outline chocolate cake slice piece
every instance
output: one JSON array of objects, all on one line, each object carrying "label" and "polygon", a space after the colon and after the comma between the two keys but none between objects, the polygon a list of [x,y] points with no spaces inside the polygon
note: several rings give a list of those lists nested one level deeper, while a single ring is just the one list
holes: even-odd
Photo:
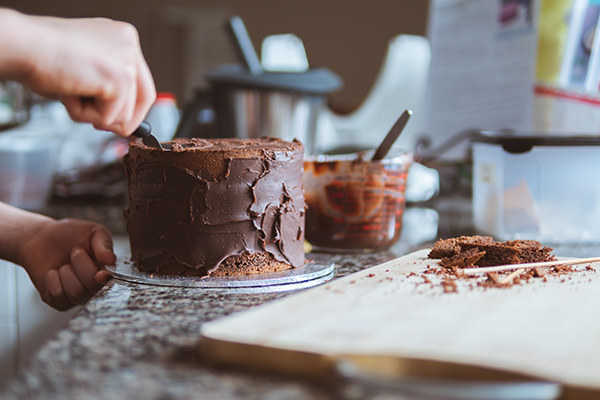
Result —
[{"label": "chocolate cake slice piece", "polygon": [[460,253],[465,248],[470,248],[485,244],[493,244],[494,242],[493,238],[489,236],[462,236],[457,238],[441,239],[436,242],[433,247],[428,256],[428,258],[449,258]]},{"label": "chocolate cake slice piece", "polygon": [[538,241],[532,240],[514,240],[503,242],[495,242],[490,236],[463,236],[458,238],[453,238],[437,241],[427,257],[441,259],[440,265],[447,268],[461,268],[477,266],[481,267],[511,264],[517,264],[555,260],[552,248],[544,246]]},{"label": "chocolate cake slice piece", "polygon": [[436,242],[429,253],[427,258],[433,259],[437,259],[450,258],[460,253],[460,247],[457,243],[457,238],[451,238],[449,239],[441,239]]},{"label": "chocolate cake slice piece", "polygon": [[441,258],[440,265],[445,268],[468,268],[475,267],[477,262],[485,255],[485,251],[481,251],[477,248],[472,248],[460,253],[453,256],[449,258],[447,257]]}]

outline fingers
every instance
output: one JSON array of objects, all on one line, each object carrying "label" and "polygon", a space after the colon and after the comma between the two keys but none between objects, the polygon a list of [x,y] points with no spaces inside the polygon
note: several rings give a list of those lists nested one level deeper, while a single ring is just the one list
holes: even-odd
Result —
[{"label": "fingers", "polygon": [[111,124],[103,128],[95,128],[109,130],[121,136],[128,136],[139,126],[156,100],[156,91],[153,79],[149,68],[146,63],[140,50],[137,60],[136,80],[133,84],[128,86],[128,93],[122,92],[127,95],[120,110],[120,114],[115,118]]},{"label": "fingers", "polygon": [[126,127],[129,134],[135,130],[141,123],[156,100],[156,91],[151,72],[140,51],[140,56],[138,59],[138,71],[137,92],[136,94],[137,98],[130,126]]},{"label": "fingers", "polygon": [[92,295],[100,289],[102,285],[96,282],[95,277],[99,271],[98,267],[85,251],[82,247],[76,247],[72,250],[71,257],[72,269],[73,269],[77,279],[89,294]]},{"label": "fingers", "polygon": [[45,279],[45,292],[42,298],[46,303],[55,308],[62,311],[67,310],[76,305],[83,305],[111,278],[105,270],[101,270],[98,266],[90,257],[82,247],[76,247],[72,250],[71,257],[71,264],[66,264],[62,266],[57,270],[52,270],[47,273]]},{"label": "fingers", "polygon": [[94,229],[90,240],[92,251],[97,262],[104,265],[113,265],[116,261],[116,256],[113,251],[113,246],[112,237],[109,230],[105,226],[97,225]]},{"label": "fingers", "polygon": [[[91,298],[92,294],[87,290],[79,279],[72,265],[66,263],[57,270],[52,270],[47,273],[45,280],[46,288],[45,295],[42,299],[48,304],[57,310],[64,311],[69,309],[76,305],[83,305]],[[94,285],[101,286],[96,284]]]},{"label": "fingers", "polygon": [[97,283],[102,286],[107,283],[110,279],[111,277],[106,270],[101,270],[97,272],[94,278]]},{"label": "fingers", "polygon": [[76,305],[83,305],[91,298],[92,294],[88,292],[78,277],[72,265],[66,264],[59,269],[59,275],[64,294],[71,304]]},{"label": "fingers", "polygon": [[77,96],[61,96],[60,98],[72,119],[77,122],[92,123],[96,129],[111,131],[123,137],[130,135],[142,122],[156,98],[156,90],[149,69],[142,59],[139,64],[142,69],[137,80],[129,85],[123,85],[121,92],[114,97],[106,99],[97,97],[92,101],[87,101]]},{"label": "fingers", "polygon": [[121,136],[127,136],[140,125],[138,121],[134,128],[132,125],[135,124],[133,117],[136,104],[137,88],[137,82],[133,82],[123,93],[123,102],[120,106],[119,112],[115,117],[108,130],[112,131]]},{"label": "fingers", "polygon": [[[138,127],[156,99],[156,91],[152,76],[141,50],[137,30],[130,24],[115,21],[101,20],[94,20],[81,27],[89,34],[87,48],[95,51],[76,51],[82,44],[78,42],[67,48],[69,59],[54,67],[60,72],[59,79],[43,79],[42,82],[52,82],[56,83],[44,92],[57,93],[72,119],[78,122],[91,123],[96,129],[112,131],[121,136],[128,136]],[[93,101],[81,100],[85,97],[91,97]],[[37,91],[41,92],[43,88],[36,85]],[[71,68],[75,64],[82,67]],[[81,71],[87,72],[84,76]]]},{"label": "fingers", "polygon": [[64,105],[71,119],[76,122],[91,123],[95,126],[101,124],[104,117],[100,108],[99,109],[95,98],[84,98],[73,95],[61,95],[59,98]]},{"label": "fingers", "polygon": [[65,311],[75,306],[67,298],[63,290],[59,275],[59,271],[55,270],[51,270],[46,274],[45,279],[45,291],[42,298],[47,304],[56,309],[60,311]]},{"label": "fingers", "polygon": [[130,94],[135,90],[135,86],[131,88],[126,88],[124,84],[122,91],[113,97],[104,99],[105,98],[97,97],[90,99],[83,98],[76,96],[61,96],[60,98],[72,119],[77,122],[90,123],[97,129],[111,131],[125,136],[119,128],[123,121],[130,120],[132,113],[132,106],[135,102],[135,97]]}]

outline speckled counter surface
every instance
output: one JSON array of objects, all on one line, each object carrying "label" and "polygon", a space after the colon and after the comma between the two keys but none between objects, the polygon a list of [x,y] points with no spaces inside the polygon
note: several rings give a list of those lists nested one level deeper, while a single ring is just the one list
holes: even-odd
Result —
[{"label": "speckled counter surface", "polygon": [[[292,292],[253,294],[221,294],[204,290],[135,284],[113,279],[83,308],[57,336],[46,344],[35,358],[0,395],[2,399],[270,399],[356,399],[360,398],[381,399],[418,399],[418,397],[382,392],[366,391],[353,385],[337,384],[322,386],[312,382],[241,372],[217,370],[206,365],[195,351],[201,324],[214,319],[296,293]],[[370,254],[319,255],[320,259],[335,263],[335,279],[408,253],[428,244],[406,234],[391,250]],[[451,200],[433,205],[439,210],[439,231],[434,230],[434,236],[448,237],[452,235],[471,234],[469,202],[464,199]],[[588,246],[574,247],[569,246],[555,250],[557,254],[568,256],[586,256],[597,255],[597,248]],[[413,230],[422,223],[417,220],[406,224]]]},{"label": "speckled counter surface", "polygon": [[[136,398],[153,399],[189,398],[208,399],[327,399],[340,396],[347,388],[318,386],[309,382],[235,372],[218,371],[205,366],[194,350],[202,323],[297,292],[254,294],[222,294],[201,290],[135,284],[113,279],[73,318],[65,329],[42,349],[31,365],[19,374],[17,380],[10,385],[2,398],[57,399],[132,399]],[[404,248],[400,244],[391,250],[379,253],[348,256],[338,255],[326,257],[336,263],[335,277],[340,277],[392,258]]]}]

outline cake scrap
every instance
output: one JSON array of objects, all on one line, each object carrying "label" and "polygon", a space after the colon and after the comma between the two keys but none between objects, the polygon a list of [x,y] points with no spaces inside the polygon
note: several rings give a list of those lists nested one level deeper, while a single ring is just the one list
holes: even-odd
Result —
[{"label": "cake scrap", "polygon": [[[490,272],[484,275],[469,275],[464,273],[464,268],[473,268],[513,264],[524,264],[557,260],[552,249],[535,240],[511,240],[503,242],[495,242],[491,236],[462,236],[457,238],[441,239],[436,242],[428,254],[428,259],[439,259],[437,265],[428,265],[428,269],[421,275],[427,284],[434,285],[427,275],[438,275],[441,280],[440,284],[445,293],[458,293],[458,287],[456,283],[460,280],[466,282],[469,288],[479,287],[488,288],[507,288],[514,285],[527,283],[536,278],[547,283],[547,276],[560,276],[582,271],[570,265],[563,265],[547,268],[538,267],[517,269],[513,271]],[[586,267],[585,271],[596,271],[591,267]]]}]

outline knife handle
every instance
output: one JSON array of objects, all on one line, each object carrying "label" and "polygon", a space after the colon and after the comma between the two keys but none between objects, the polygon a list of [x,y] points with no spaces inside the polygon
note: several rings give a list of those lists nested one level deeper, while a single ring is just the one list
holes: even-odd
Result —
[{"label": "knife handle", "polygon": [[151,134],[152,128],[151,130],[151,125],[146,121],[142,121],[142,122],[138,128],[131,135],[139,138],[143,138],[146,137]]}]

